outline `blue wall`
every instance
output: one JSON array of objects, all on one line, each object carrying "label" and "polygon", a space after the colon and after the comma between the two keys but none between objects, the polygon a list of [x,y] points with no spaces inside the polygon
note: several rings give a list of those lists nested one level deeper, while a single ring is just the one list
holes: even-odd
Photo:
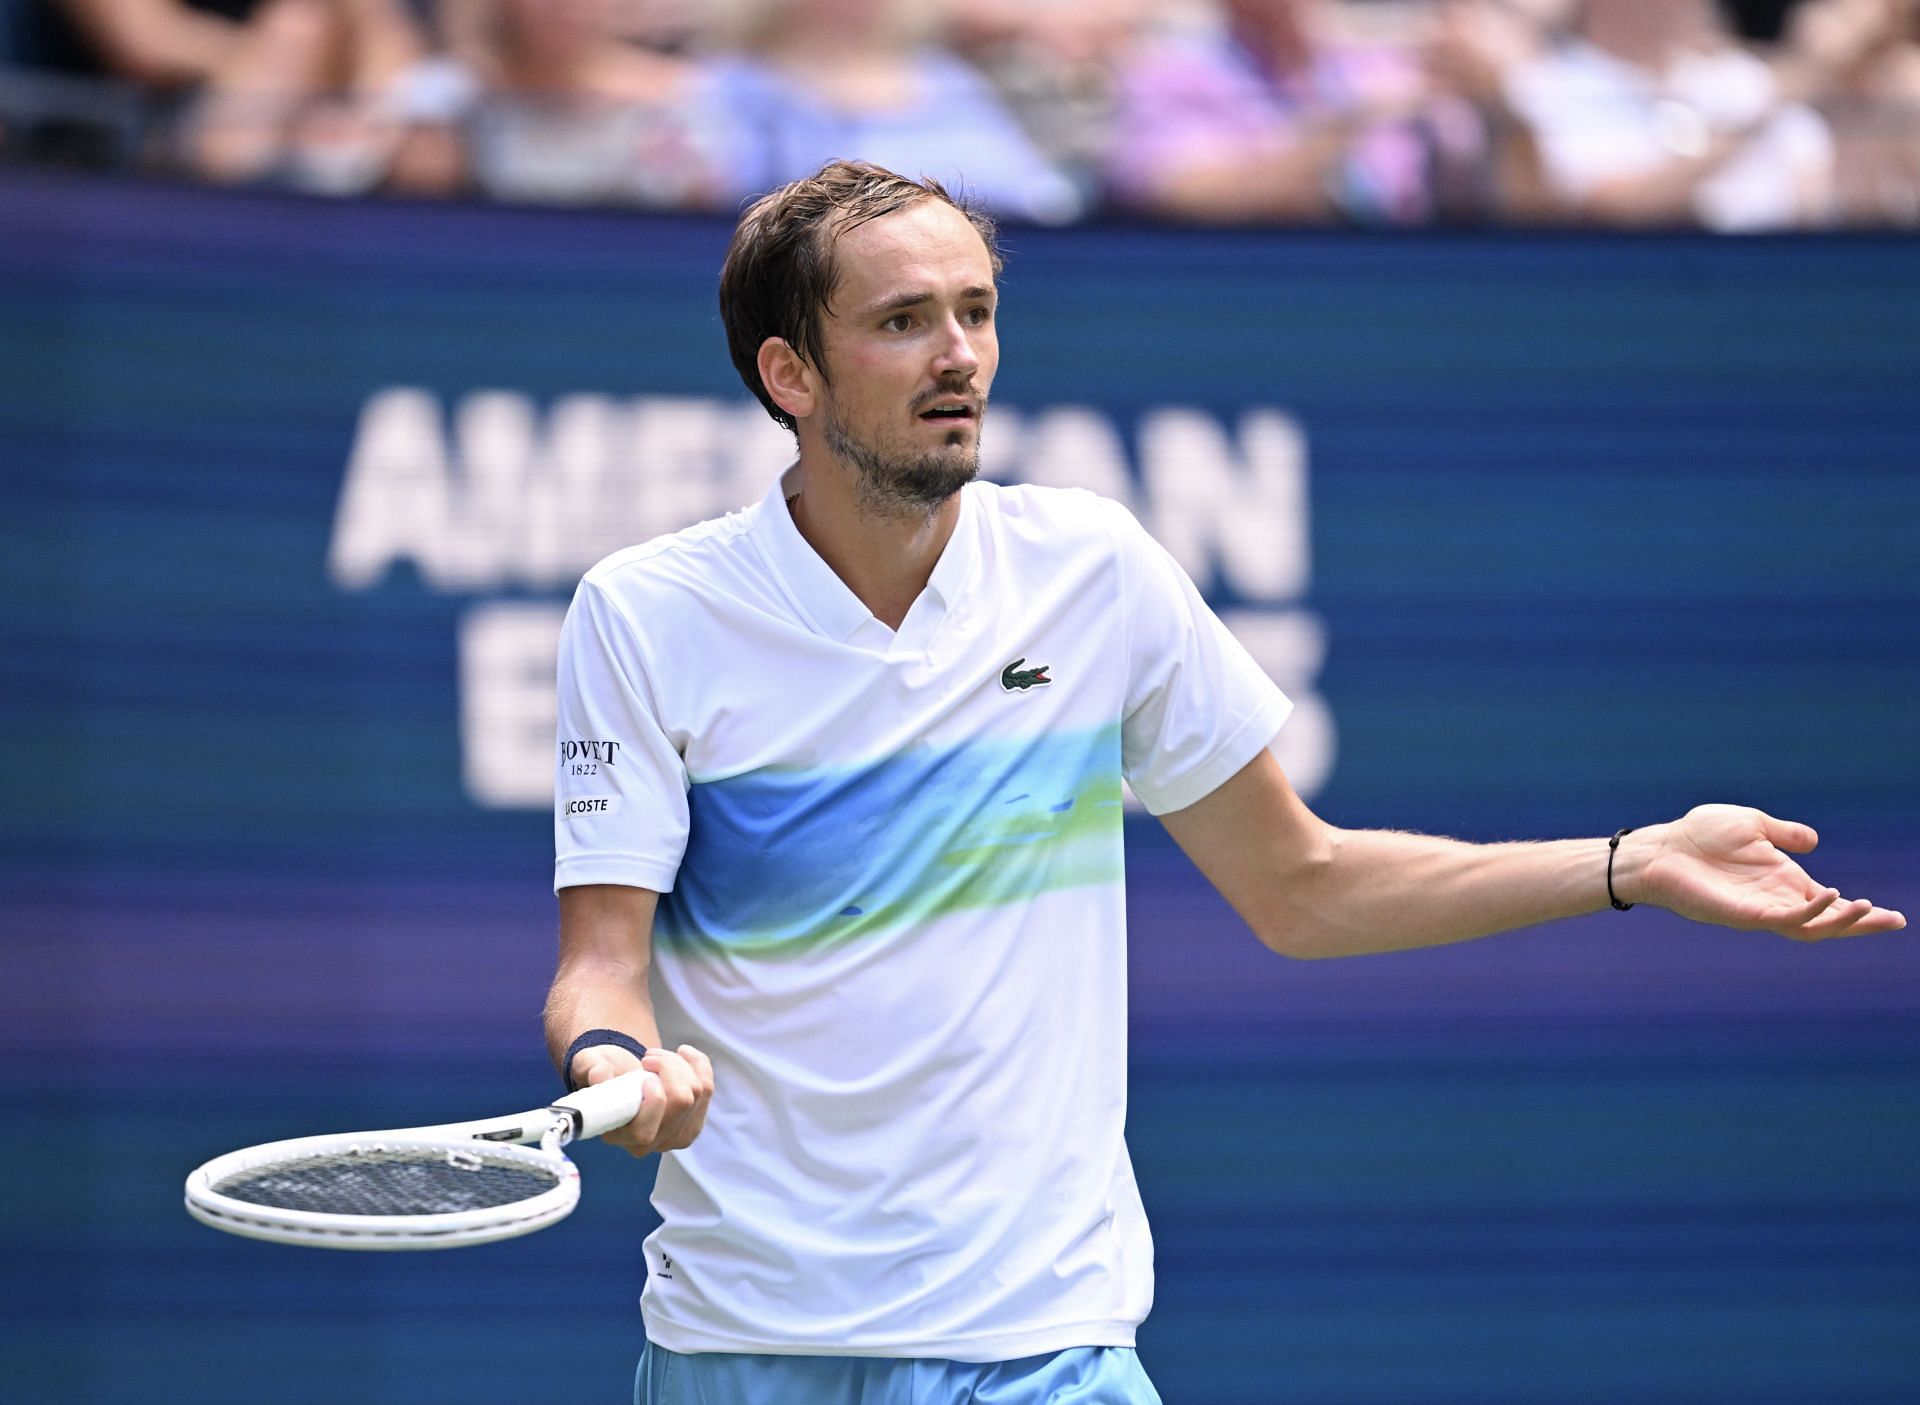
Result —
[{"label": "blue wall", "polygon": [[[711,299],[726,228],[710,223],[218,194],[0,172],[0,1103],[35,1158],[0,1171],[0,1395],[31,1401],[465,1400],[485,1391],[617,1400],[636,1347],[647,1168],[585,1148],[586,1203],[569,1223],[530,1240],[448,1255],[342,1257],[226,1240],[178,1210],[185,1171],[231,1144],[336,1127],[421,1122],[527,1104],[549,1088],[536,1022],[553,951],[548,814],[475,790],[474,739],[515,719],[480,716],[467,629],[496,609],[553,610],[570,564],[449,577],[403,550],[365,581],[337,569],[344,486],[382,395],[433,406],[456,486],[479,472],[458,420],[490,391],[531,413],[552,454],[570,400],[734,415],[740,406]],[[1716,798],[1753,803],[1821,827],[1820,877],[1917,912],[1920,775],[1920,304],[1910,240],[1212,234],[1011,230],[999,386],[1010,476],[1122,476],[1149,527],[1220,507],[1209,464],[1151,463],[1155,417],[1193,411],[1252,485],[1250,411],[1298,430],[1303,502],[1246,508],[1254,530],[1306,530],[1310,564],[1268,581],[1207,537],[1197,574],[1319,709],[1314,805],[1331,819],[1495,838],[1604,833]],[[1159,1245],[1160,1299],[1141,1352],[1173,1402],[1858,1402],[1920,1399],[1919,962],[1904,936],[1813,948],[1689,927],[1644,908],[1445,950],[1301,967],[1265,955],[1148,820],[1129,822],[1135,1031],[1131,1140]],[[669,518],[674,465],[629,465]],[[735,467],[705,463],[680,475],[719,494]]]}]

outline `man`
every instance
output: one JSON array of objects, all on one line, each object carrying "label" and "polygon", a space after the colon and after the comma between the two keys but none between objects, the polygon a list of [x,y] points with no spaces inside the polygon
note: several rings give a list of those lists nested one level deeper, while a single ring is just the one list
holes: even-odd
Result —
[{"label": "man", "polygon": [[721,279],[721,307],[735,365],[766,409],[797,435],[799,459],[756,507],[611,556],[584,579],[562,637],[557,881],[563,926],[546,1036],[571,1084],[648,1069],[648,1102],[614,1140],[637,1155],[662,1150],[644,1304],[649,1341],[636,1390],[641,1402],[1158,1401],[1130,1348],[1151,1301],[1151,1248],[1125,1150],[1125,964],[1120,809],[1123,776],[1269,947],[1302,958],[1433,945],[1630,902],[1657,902],[1694,918],[1810,939],[1903,927],[1901,916],[1817,885],[1787,856],[1813,847],[1812,831],[1747,809],[1716,805],[1607,839],[1491,846],[1327,826],[1296,797],[1268,748],[1291,706],[1212,615],[1178,567],[1120,507],[1087,494],[975,483],[979,437],[998,358],[993,233],[940,190],[863,164],[836,163],[755,203],[739,224]]}]

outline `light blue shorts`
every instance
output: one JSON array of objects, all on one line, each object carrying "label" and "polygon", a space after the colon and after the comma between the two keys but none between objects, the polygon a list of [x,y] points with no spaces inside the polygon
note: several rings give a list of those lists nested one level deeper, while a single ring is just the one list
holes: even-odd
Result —
[{"label": "light blue shorts", "polygon": [[711,1353],[679,1354],[647,1344],[636,1376],[635,1405],[1162,1405],[1132,1348],[1084,1347],[997,1363],[964,1363],[940,1359]]}]

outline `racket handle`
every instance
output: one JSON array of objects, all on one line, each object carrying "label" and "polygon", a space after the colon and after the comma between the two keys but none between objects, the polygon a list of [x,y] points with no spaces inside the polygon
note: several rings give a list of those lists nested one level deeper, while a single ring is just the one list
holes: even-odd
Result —
[{"label": "racket handle", "polygon": [[574,1123],[576,1139],[597,1137],[630,1121],[638,1111],[643,1099],[643,1080],[648,1075],[642,1070],[634,1070],[569,1094],[550,1105],[551,1110],[570,1115]]}]

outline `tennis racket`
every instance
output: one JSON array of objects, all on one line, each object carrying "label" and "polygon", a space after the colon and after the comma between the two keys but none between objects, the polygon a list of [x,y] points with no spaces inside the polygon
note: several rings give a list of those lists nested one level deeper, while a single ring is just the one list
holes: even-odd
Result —
[{"label": "tennis racket", "polygon": [[230,1233],[281,1243],[361,1250],[416,1250],[488,1243],[533,1232],[566,1217],[579,1201],[579,1172],[560,1149],[577,1138],[598,1136],[631,1121],[641,1105],[643,1072],[636,1070],[563,1097],[547,1107],[485,1120],[383,1131],[305,1137],[268,1143],[228,1153],[199,1166],[185,1181],[185,1208],[199,1221]]}]

